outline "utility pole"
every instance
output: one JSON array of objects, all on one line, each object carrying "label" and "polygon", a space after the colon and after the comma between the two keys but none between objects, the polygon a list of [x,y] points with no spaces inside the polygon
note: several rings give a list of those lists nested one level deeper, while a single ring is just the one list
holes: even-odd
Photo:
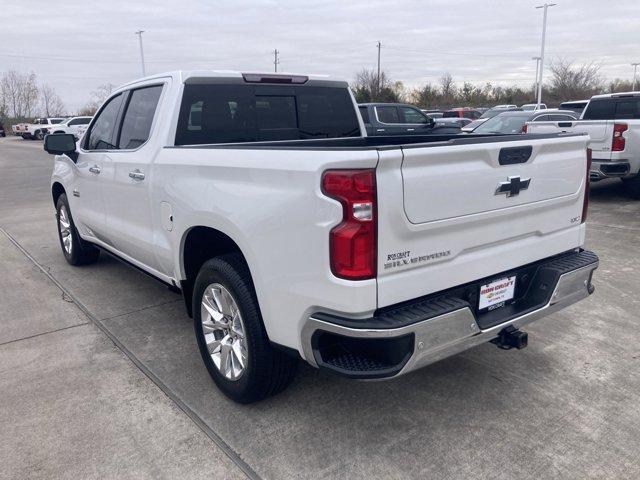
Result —
[{"label": "utility pole", "polygon": [[377,89],[376,96],[379,96],[381,88],[380,82],[381,80],[380,62],[381,58],[381,43],[379,40],[377,43],[378,54],[377,55]]},{"label": "utility pole", "polygon": [[536,61],[536,71],[534,85],[534,97],[536,97],[538,89],[538,85],[539,67],[539,62],[541,57],[537,56],[531,58]]},{"label": "utility pole", "polygon": [[134,33],[139,36],[139,44],[141,60],[142,76],[145,77],[146,75],[145,65],[143,49],[142,34],[145,32],[141,30]]},{"label": "utility pole", "polygon": [[632,91],[635,91],[636,89],[636,88],[637,68],[640,63],[633,63],[630,65],[634,67],[633,83],[632,87]]},{"label": "utility pole", "polygon": [[557,5],[554,3],[546,3],[542,5],[534,7],[537,9],[544,8],[543,17],[543,25],[541,47],[539,74],[538,88],[537,101],[538,109],[542,101],[542,88],[543,76],[544,64],[545,42],[546,35],[547,13],[548,8]]},{"label": "utility pole", "polygon": [[278,70],[278,65],[280,62],[279,57],[279,53],[280,53],[276,48],[274,51],[274,70],[277,74]]}]

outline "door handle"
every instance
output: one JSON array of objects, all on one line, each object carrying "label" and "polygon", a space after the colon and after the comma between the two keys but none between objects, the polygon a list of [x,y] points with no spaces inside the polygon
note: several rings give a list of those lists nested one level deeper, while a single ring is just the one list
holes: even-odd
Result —
[{"label": "door handle", "polygon": [[95,165],[89,168],[89,172],[96,174],[100,174],[101,172],[101,168],[97,165]]},{"label": "door handle", "polygon": [[407,128],[406,131],[411,132],[416,130],[413,128]]},{"label": "door handle", "polygon": [[139,169],[135,169],[135,170],[128,173],[129,177],[135,180],[143,180],[145,179],[145,175]]}]

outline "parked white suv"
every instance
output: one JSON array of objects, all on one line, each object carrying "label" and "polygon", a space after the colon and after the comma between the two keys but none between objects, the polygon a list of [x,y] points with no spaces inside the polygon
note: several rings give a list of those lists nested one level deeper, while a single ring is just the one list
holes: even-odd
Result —
[{"label": "parked white suv", "polygon": [[298,359],[350,378],[391,378],[490,340],[506,348],[527,345],[521,326],[584,298],[592,292],[591,276],[598,263],[597,255],[583,250],[588,185],[586,135],[429,136],[367,137],[347,82],[316,76],[195,71],[170,73],[146,78],[119,88],[98,111],[82,141],[76,144],[72,135],[47,135],[44,148],[56,156],[51,182],[62,253],[72,266],[96,261],[102,248],[182,292],[188,313],[192,315],[200,352],[211,377],[224,393],[238,402],[252,402],[282,390],[292,379]]},{"label": "parked white suv", "polygon": [[74,117],[67,119],[60,123],[52,126],[48,131],[48,133],[58,134],[59,133],[64,133],[73,134],[77,140],[78,139],[81,138],[88,126],[92,118],[91,116],[80,116],[78,117]]}]

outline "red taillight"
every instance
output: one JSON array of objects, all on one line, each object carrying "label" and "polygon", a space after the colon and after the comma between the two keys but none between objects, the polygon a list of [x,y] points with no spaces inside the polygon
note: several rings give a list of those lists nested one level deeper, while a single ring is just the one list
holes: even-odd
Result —
[{"label": "red taillight", "polygon": [[376,241],[376,192],[375,169],[363,169],[361,170],[329,170],[324,173],[322,180],[323,191],[326,195],[339,201],[343,208],[343,221],[332,229],[330,235],[330,254],[331,270],[337,277],[353,280],[373,279],[376,275],[377,248]]},{"label": "red taillight", "polygon": [[521,133],[526,134],[527,132],[528,127],[526,123],[522,126]]},{"label": "red taillight", "polygon": [[586,222],[589,201],[590,181],[590,170],[592,162],[592,151],[590,148],[586,148],[586,180],[581,220],[581,224]]},{"label": "red taillight", "polygon": [[625,139],[622,134],[628,129],[628,125],[621,123],[615,123],[614,125],[612,145],[612,151],[618,152],[625,150]]}]

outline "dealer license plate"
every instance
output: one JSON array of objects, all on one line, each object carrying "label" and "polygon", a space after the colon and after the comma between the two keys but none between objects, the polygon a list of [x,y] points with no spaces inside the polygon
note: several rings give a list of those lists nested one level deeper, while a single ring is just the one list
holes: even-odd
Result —
[{"label": "dealer license plate", "polygon": [[503,306],[514,297],[516,276],[512,276],[493,281],[480,287],[479,303],[478,310],[492,310]]}]

